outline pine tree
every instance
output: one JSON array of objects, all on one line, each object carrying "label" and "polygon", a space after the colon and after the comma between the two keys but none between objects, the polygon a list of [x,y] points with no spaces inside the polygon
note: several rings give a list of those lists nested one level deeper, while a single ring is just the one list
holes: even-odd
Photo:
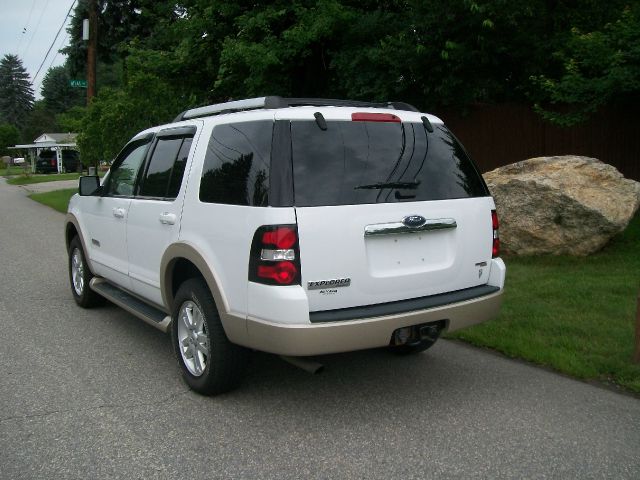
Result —
[{"label": "pine tree", "polygon": [[86,91],[82,89],[72,88],[70,85],[70,76],[65,66],[60,65],[49,69],[44,78],[42,84],[41,92],[46,108],[56,114],[65,112],[74,106],[80,106],[84,104],[86,95]]},{"label": "pine tree", "polygon": [[7,54],[0,61],[0,122],[4,121],[21,129],[25,123],[34,103],[34,94],[32,85],[30,81],[29,76],[20,59],[15,55]]}]

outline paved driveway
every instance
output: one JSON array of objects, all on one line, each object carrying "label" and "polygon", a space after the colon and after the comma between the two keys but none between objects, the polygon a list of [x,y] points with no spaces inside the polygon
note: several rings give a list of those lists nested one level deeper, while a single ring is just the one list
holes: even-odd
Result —
[{"label": "paved driveway", "polygon": [[21,186],[21,188],[30,193],[36,193],[47,192],[61,189],[78,188],[79,180],[75,179],[73,180],[67,180],[47,182],[37,183],[25,185]]},{"label": "paved driveway", "polygon": [[196,479],[411,478],[589,478],[640,479],[640,400],[459,344],[443,341],[424,354],[402,359],[377,350],[324,357],[325,373],[314,377],[270,355],[256,353],[249,376],[239,391],[209,399],[192,393],[182,384],[167,337],[112,305],[86,311],[76,307],[68,290],[62,215],[25,198],[24,190],[0,183],[0,322],[0,479],[192,478]]}]

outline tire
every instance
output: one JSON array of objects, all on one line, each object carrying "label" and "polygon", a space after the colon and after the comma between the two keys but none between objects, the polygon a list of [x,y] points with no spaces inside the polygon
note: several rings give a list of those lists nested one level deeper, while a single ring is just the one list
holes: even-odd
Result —
[{"label": "tire", "polygon": [[214,395],[229,391],[237,387],[243,378],[248,358],[248,350],[230,342],[225,333],[213,298],[207,286],[202,279],[189,279],[180,286],[176,295],[172,315],[172,342],[176,358],[180,367],[184,380],[191,389],[203,395]]},{"label": "tire", "polygon": [[71,242],[69,248],[69,277],[71,290],[75,301],[80,306],[84,308],[89,308],[103,303],[103,298],[100,296],[89,287],[89,283],[94,276],[88,267],[84,251],[81,243],[79,237],[75,236]]}]

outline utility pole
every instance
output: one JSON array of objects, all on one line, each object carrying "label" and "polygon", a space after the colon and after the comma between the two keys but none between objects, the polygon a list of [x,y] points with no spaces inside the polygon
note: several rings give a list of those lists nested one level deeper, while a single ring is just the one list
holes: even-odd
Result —
[{"label": "utility pole", "polygon": [[[87,106],[89,106],[93,98],[96,94],[96,77],[98,26],[97,9],[97,0],[89,0],[89,25],[88,32],[89,36],[88,40],[87,57]],[[98,175],[98,160],[96,159],[94,167],[94,174]],[[91,168],[87,166],[89,175],[91,175]]]},{"label": "utility pole", "polygon": [[96,94],[96,73],[98,28],[97,13],[97,0],[89,0],[89,35],[87,55],[87,105],[89,105],[92,99]]}]

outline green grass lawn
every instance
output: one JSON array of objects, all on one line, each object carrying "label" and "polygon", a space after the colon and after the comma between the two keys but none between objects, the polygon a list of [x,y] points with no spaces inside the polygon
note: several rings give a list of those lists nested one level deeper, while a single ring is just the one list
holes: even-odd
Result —
[{"label": "green grass lawn", "polygon": [[77,187],[72,189],[65,189],[42,193],[36,193],[29,195],[30,198],[38,202],[48,206],[62,213],[66,213],[69,201],[74,194],[78,192]]},{"label": "green grass lawn", "polygon": [[28,176],[22,175],[16,176],[11,178],[7,180],[7,183],[13,185],[24,185],[57,181],[69,180],[78,179],[80,175],[77,173],[64,173],[62,174],[48,174],[39,175],[33,174]]},{"label": "green grass lawn", "polygon": [[476,345],[492,348],[509,356],[524,359],[582,379],[596,380],[619,385],[640,394],[640,365],[632,363],[637,296],[640,290],[640,213],[625,231],[600,252],[588,257],[506,257],[507,275],[503,307],[497,319],[449,335]]},{"label": "green grass lawn", "polygon": [[[25,171],[25,167],[19,166],[11,166],[7,168],[0,169],[1,174],[6,177],[23,174]],[[26,168],[30,169],[30,166]]]}]

